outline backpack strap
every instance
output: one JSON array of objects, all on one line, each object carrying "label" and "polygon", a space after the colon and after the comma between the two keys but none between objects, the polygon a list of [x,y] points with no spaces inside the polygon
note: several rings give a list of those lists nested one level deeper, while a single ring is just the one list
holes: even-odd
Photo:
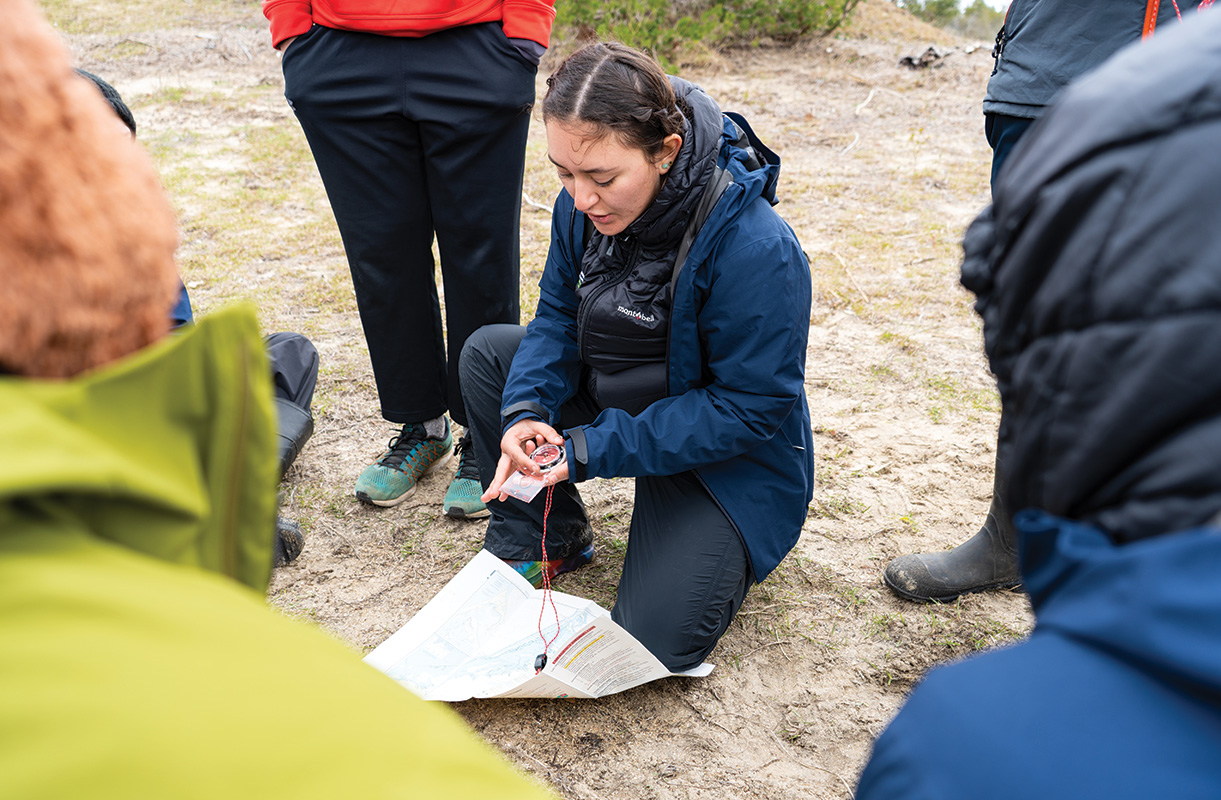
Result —
[{"label": "backpack strap", "polygon": [[1159,8],[1160,4],[1160,0],[1147,0],[1146,11],[1142,31],[1142,39],[1146,39],[1150,37],[1154,34],[1156,27]]},{"label": "backpack strap", "polygon": [[[670,284],[672,292],[680,271],[694,241],[726,189],[734,182],[729,171],[718,166],[691,218],[680,243],[674,265]],[[744,164],[748,171],[760,169],[766,164],[779,164],[779,157],[760,140],[744,117],[738,113],[725,111],[724,116],[732,123],[736,138],[732,145],[746,152]]]},{"label": "backpack strap", "polygon": [[[1155,31],[1160,5],[1160,0],[1147,0],[1146,11],[1142,32],[1142,40],[1151,37]],[[1196,7],[1198,12],[1208,9],[1214,4],[1215,0],[1201,0]],[[1172,0],[1176,16],[1181,21],[1183,17],[1176,1]]]},{"label": "backpack strap", "polygon": [[718,166],[712,179],[707,186],[685,230],[679,245],[673,267],[670,285],[672,293],[682,266],[695,239],[728,186],[734,182],[729,171]]}]

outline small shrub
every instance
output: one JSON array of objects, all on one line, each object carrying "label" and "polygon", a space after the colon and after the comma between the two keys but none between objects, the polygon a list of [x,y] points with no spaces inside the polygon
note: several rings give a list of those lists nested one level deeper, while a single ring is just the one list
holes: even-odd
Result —
[{"label": "small shrub", "polygon": [[557,6],[556,30],[561,37],[577,40],[615,40],[651,52],[667,70],[674,71],[685,55],[694,50],[746,44],[755,45],[767,40],[790,43],[806,34],[827,35],[841,24],[860,0],[688,0],[675,3],[668,0],[570,0]]}]

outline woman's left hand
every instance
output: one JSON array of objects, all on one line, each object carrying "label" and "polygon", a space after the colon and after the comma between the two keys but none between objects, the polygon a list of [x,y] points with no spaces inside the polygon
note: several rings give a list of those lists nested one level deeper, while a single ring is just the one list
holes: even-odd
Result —
[{"label": "woman's left hand", "polygon": [[564,464],[543,474],[530,457],[535,448],[545,443],[549,443],[564,447],[564,439],[554,428],[540,421],[527,419],[517,423],[504,433],[501,443],[501,454],[494,477],[481,499],[485,504],[493,499],[504,501],[508,496],[500,488],[516,469],[542,479],[547,486],[569,478],[568,464]]}]

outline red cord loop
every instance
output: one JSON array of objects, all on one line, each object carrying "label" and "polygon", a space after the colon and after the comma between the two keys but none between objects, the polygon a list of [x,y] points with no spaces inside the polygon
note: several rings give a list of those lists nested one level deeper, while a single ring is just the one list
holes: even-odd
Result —
[{"label": "red cord loop", "polygon": [[[558,636],[560,628],[560,621],[558,615],[558,610],[551,595],[551,582],[546,544],[547,521],[551,508],[554,485],[548,485],[546,491],[546,499],[543,518],[542,541],[542,554],[541,571],[543,587],[543,603],[541,607],[538,627],[540,638],[543,642],[543,652],[536,660],[536,674],[542,671],[547,662],[547,652],[550,646]],[[549,601],[555,617],[555,632],[549,640],[543,632],[543,617]]]}]

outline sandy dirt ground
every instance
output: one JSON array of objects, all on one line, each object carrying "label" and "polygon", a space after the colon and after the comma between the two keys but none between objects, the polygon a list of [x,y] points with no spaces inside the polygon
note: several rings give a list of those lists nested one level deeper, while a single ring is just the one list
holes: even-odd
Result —
[{"label": "sandy dirt ground", "polygon": [[[1021,593],[975,595],[946,606],[918,606],[896,599],[882,585],[880,571],[897,554],[951,547],[978,529],[989,502],[999,404],[982,355],[979,323],[957,278],[962,230],[987,201],[988,151],[979,107],[992,64],[987,43],[961,41],[914,21],[884,0],[865,0],[852,24],[830,38],[706,57],[682,70],[728,109],[741,112],[783,161],[778,209],[795,229],[810,259],[814,284],[806,383],[815,436],[817,485],[799,544],[773,576],[753,590],[738,618],[709,658],[717,667],[708,679],[662,681],[597,701],[478,701],[454,709],[512,760],[566,798],[848,798],[871,745],[915,682],[930,666],[1023,636],[1031,621]],[[449,520],[439,510],[450,472],[429,475],[414,498],[396,509],[374,511],[351,497],[353,479],[394,432],[376,413],[376,395],[338,236],[300,130],[282,96],[282,75],[255,4],[202,13],[188,6],[172,24],[133,34],[66,32],[79,64],[110,78],[131,103],[183,221],[182,270],[200,314],[242,297],[257,302],[266,330],[302,330],[321,352],[316,433],[282,486],[284,513],[302,522],[309,541],[299,560],[273,574],[270,602],[350,643],[357,658],[408,621],[479,548],[483,525]],[[591,567],[556,581],[559,589],[612,605],[631,512],[631,480],[594,480],[584,490],[597,534],[598,557]],[[526,203],[522,213],[523,308],[532,309],[549,233],[549,212]],[[547,207],[559,187],[535,117],[529,145],[526,194]],[[898,61],[934,44],[943,56],[927,69],[905,69]]]}]

